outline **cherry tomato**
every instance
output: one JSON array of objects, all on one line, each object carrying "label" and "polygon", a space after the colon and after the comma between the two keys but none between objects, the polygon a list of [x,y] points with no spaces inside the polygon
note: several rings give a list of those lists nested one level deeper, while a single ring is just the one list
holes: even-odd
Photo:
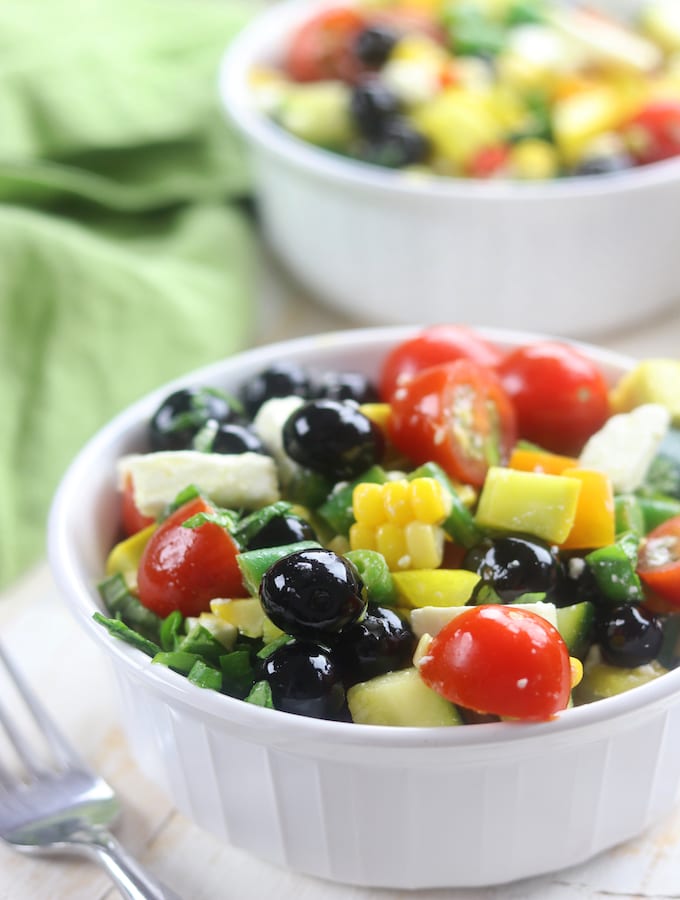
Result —
[{"label": "cherry tomato", "polygon": [[155,521],[153,517],[146,516],[141,513],[136,504],[134,498],[133,482],[131,476],[128,474],[125,479],[121,499],[121,519],[124,535],[130,536],[147,527]]},{"label": "cherry tomato", "polygon": [[214,512],[214,508],[200,497],[186,503],[168,517],[152,535],[142,555],[138,572],[139,598],[142,604],[164,618],[177,608],[184,616],[196,616],[209,609],[209,600],[219,597],[228,598],[245,596],[240,571],[236,561],[238,547],[230,535],[219,525],[209,522],[194,528],[183,527],[183,523],[196,514]]},{"label": "cherry tomato", "polygon": [[472,329],[462,325],[441,324],[426,328],[415,336],[396,346],[387,356],[382,365],[379,388],[381,396],[385,401],[389,400],[397,387],[417,372],[438,364],[452,362],[458,359],[469,359],[482,366],[495,367],[501,359],[501,352]]},{"label": "cherry tomato", "polygon": [[680,154],[680,101],[668,99],[651,102],[629,122],[623,128],[623,136],[630,153],[638,164],[647,164],[667,159]]},{"label": "cherry tomato", "polygon": [[637,572],[643,583],[658,597],[675,607],[680,607],[680,516],[670,519],[655,528],[648,534],[639,551]]},{"label": "cherry tomato", "polygon": [[292,79],[301,82],[335,79],[351,82],[355,81],[363,69],[353,49],[356,37],[366,25],[366,19],[358,11],[344,7],[334,7],[322,11],[308,19],[294,34],[288,50],[285,68]]},{"label": "cherry tomato", "polygon": [[481,148],[474,156],[468,165],[467,174],[472,177],[481,178],[490,178],[495,176],[504,172],[507,167],[510,156],[510,149],[509,145],[499,144]]},{"label": "cherry tomato", "polygon": [[492,371],[466,359],[460,359],[454,362],[432,367],[417,373],[393,393],[388,428],[389,437],[397,449],[418,464],[430,461],[438,462],[452,478],[481,487],[489,466],[506,462],[516,439],[516,428],[514,410],[498,379]]},{"label": "cherry tomato", "polygon": [[570,345],[551,341],[539,341],[518,348],[508,353],[499,365],[498,370],[504,388],[513,401],[518,419],[519,436],[555,453],[571,456],[577,456],[588,438],[603,426],[609,415],[608,388],[604,377],[596,364]]},{"label": "cherry tomato", "polygon": [[451,702],[476,711],[527,720],[548,720],[568,705],[571,687],[571,666],[566,644],[556,629],[540,616],[519,606],[488,605],[471,608],[455,617],[434,638],[420,664],[420,674],[428,685]]}]

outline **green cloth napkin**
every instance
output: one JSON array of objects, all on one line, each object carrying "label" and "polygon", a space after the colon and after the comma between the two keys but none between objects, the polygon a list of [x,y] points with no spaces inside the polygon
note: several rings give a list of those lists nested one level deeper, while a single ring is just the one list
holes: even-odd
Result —
[{"label": "green cloth napkin", "polygon": [[233,35],[258,8],[249,0],[5,0],[0,5],[0,416],[0,588],[43,554],[48,505],[62,472],[88,437],[122,407],[166,380],[239,349],[252,338],[254,247],[249,219],[239,201],[249,190],[242,146],[220,112],[216,83],[219,58]]}]

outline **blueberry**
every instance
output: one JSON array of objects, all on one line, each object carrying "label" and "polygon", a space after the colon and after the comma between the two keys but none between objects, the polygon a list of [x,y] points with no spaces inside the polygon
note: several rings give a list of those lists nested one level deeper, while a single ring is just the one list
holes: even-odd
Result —
[{"label": "blueberry", "polygon": [[151,449],[155,451],[188,449],[192,447],[193,439],[208,422],[224,423],[238,420],[241,414],[240,405],[232,398],[214,389],[206,388],[189,388],[179,390],[168,396],[157,409],[150,421],[149,430]]},{"label": "blueberry", "polygon": [[609,664],[622,667],[633,668],[650,662],[658,657],[663,640],[663,628],[660,620],[655,616],[632,604],[625,604],[610,610],[602,610],[598,619],[597,632],[603,658]]},{"label": "blueberry", "polygon": [[210,452],[229,455],[253,452],[267,455],[267,451],[256,432],[248,423],[223,423],[218,426],[210,445]]},{"label": "blueberry", "polygon": [[311,388],[309,376],[304,368],[294,363],[286,362],[281,362],[274,364],[256,375],[242,386],[239,392],[239,398],[242,402],[248,415],[252,418],[266,401],[272,398],[289,396],[293,395],[305,398],[311,396]]},{"label": "blueberry", "polygon": [[380,68],[388,59],[398,39],[397,31],[387,25],[376,24],[363,29],[358,35],[354,44],[354,51],[357,58],[366,66],[373,68]]},{"label": "blueberry", "polygon": [[315,388],[315,394],[317,398],[321,398],[342,401],[352,400],[359,404],[376,403],[380,400],[377,389],[368,377],[359,372],[335,372],[331,371],[323,374],[317,382]]},{"label": "blueberry", "polygon": [[294,460],[304,467],[327,477],[336,482],[355,478],[382,458],[384,440],[380,429],[357,408],[356,404],[323,399],[309,401],[291,414],[284,425],[282,434],[284,450]]},{"label": "blueberry", "polygon": [[351,96],[350,109],[353,118],[359,131],[368,138],[377,138],[384,133],[388,123],[399,113],[400,106],[399,101],[395,94],[384,85],[379,79],[373,78],[356,86]]},{"label": "blueberry", "polygon": [[496,602],[511,603],[524,593],[546,593],[546,599],[552,602],[562,583],[563,575],[560,562],[554,549],[539,541],[518,537],[503,537],[483,544],[469,550],[463,561],[463,568],[476,572],[482,577],[473,594],[481,602],[487,602],[488,588],[497,597]]},{"label": "blueberry", "polygon": [[345,690],[337,668],[328,649],[313,642],[296,640],[281,646],[270,653],[261,663],[259,677],[270,685],[274,709],[294,714],[324,719],[334,719],[340,717],[345,704]]},{"label": "blueberry", "polygon": [[411,664],[416,644],[416,638],[410,627],[395,610],[370,603],[366,615],[360,620],[343,628],[333,646],[333,657],[341,668],[346,687],[372,678],[385,673],[403,668]]},{"label": "blueberry", "polygon": [[260,586],[260,597],[265,613],[283,631],[296,637],[318,639],[326,635],[333,635],[360,617],[366,609],[363,582],[356,568],[351,562],[329,550],[320,548],[297,551],[284,557],[272,565],[263,575]]},{"label": "blueberry", "polygon": [[384,123],[383,131],[374,137],[359,142],[355,148],[355,154],[359,159],[372,164],[390,168],[400,168],[425,162],[430,152],[430,144],[426,137],[411,126],[407,120],[397,116]]},{"label": "blueberry", "polygon": [[292,515],[280,515],[272,518],[249,540],[246,550],[251,550],[272,547],[278,547],[301,541],[318,541],[318,537],[311,525],[302,518]]}]

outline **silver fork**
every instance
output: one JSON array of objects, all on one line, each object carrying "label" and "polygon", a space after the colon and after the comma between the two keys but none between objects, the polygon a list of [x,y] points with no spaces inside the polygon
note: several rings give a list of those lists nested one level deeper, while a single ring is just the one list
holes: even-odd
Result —
[{"label": "silver fork", "polygon": [[180,900],[178,895],[149,875],[106,828],[119,816],[119,804],[111,787],[85,764],[62,736],[0,645],[0,658],[44,739],[45,747],[51,757],[47,765],[0,702],[0,724],[22,763],[26,773],[21,778],[0,760],[0,838],[19,851],[40,854],[79,854],[94,860],[106,870],[123,897],[129,900]]}]

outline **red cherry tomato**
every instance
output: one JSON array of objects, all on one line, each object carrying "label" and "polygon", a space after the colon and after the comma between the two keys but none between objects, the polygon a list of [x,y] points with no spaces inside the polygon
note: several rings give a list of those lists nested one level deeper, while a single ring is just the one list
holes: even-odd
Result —
[{"label": "red cherry tomato", "polygon": [[507,167],[510,156],[510,149],[509,145],[499,144],[481,148],[474,156],[468,166],[468,175],[472,177],[481,178],[491,178],[504,172]]},{"label": "red cherry tomato", "polygon": [[553,452],[569,456],[577,456],[588,438],[603,426],[609,415],[608,388],[604,376],[596,364],[570,345],[551,341],[540,341],[517,348],[508,353],[499,365],[498,370],[503,386],[514,404],[518,419],[519,436]]},{"label": "red cherry tomato", "polygon": [[566,644],[556,629],[540,616],[519,606],[488,605],[471,608],[455,617],[433,639],[420,664],[420,674],[428,685],[451,702],[476,711],[526,720],[548,720],[568,705],[571,687],[571,666]]},{"label": "red cherry tomato", "polygon": [[164,618],[177,608],[184,616],[196,616],[209,609],[209,600],[219,597],[229,598],[244,596],[241,574],[235,558],[239,550],[231,536],[219,525],[209,522],[194,528],[183,527],[183,523],[196,514],[214,512],[214,508],[200,497],[186,503],[168,517],[151,536],[141,558],[138,573],[139,598],[142,604]]},{"label": "red cherry tomato", "polygon": [[417,373],[392,395],[388,434],[396,448],[416,463],[438,462],[452,478],[481,487],[489,466],[506,462],[516,439],[516,428],[513,408],[498,379],[492,371],[466,359],[460,359],[455,362],[432,367]]},{"label": "red cherry tomato", "polygon": [[353,49],[353,45],[356,38],[366,25],[366,19],[356,10],[345,7],[334,7],[322,11],[308,19],[294,34],[288,49],[285,68],[292,79],[301,82],[335,79],[351,82],[355,81],[363,69]]},{"label": "red cherry tomato", "polygon": [[643,583],[658,597],[675,607],[680,607],[680,516],[670,519],[655,528],[648,534],[639,551],[637,572]]},{"label": "red cherry tomato", "polygon": [[421,370],[443,363],[453,362],[458,359],[469,359],[483,366],[494,368],[501,360],[501,352],[472,329],[463,325],[439,324],[425,329],[415,336],[396,346],[387,356],[382,365],[379,389],[384,400],[388,402],[396,388],[406,380]]},{"label": "red cherry tomato", "polygon": [[651,102],[629,122],[623,128],[623,136],[628,149],[638,164],[648,164],[680,155],[680,101],[668,99]]},{"label": "red cherry tomato", "polygon": [[152,517],[143,515],[139,510],[135,502],[133,484],[131,476],[128,474],[125,479],[121,499],[121,519],[124,535],[130,536],[138,532],[152,524],[156,520]]}]

